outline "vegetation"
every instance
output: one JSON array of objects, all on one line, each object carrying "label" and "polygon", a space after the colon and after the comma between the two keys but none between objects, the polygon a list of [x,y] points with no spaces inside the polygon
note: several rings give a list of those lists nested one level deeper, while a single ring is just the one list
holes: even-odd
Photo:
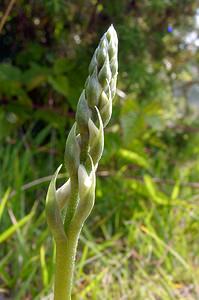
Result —
[{"label": "vegetation", "polygon": [[66,182],[58,189],[56,189],[56,180],[62,165],[57,170],[50,183],[46,199],[46,217],[56,243],[56,259],[54,293],[54,300],[71,300],[71,295],[77,248],[79,238],[83,225],[90,214],[94,205],[95,200],[96,180],[96,173],[104,148],[104,129],[110,120],[112,112],[112,102],[116,92],[116,88],[118,71],[118,41],[116,32],[112,24],[102,37],[89,66],[89,74],[77,105],[76,120],[67,137],[64,157],[66,168],[69,174],[69,178],[66,178]]},{"label": "vegetation", "polygon": [[[63,158],[66,137],[74,121],[77,103],[88,72],[89,61],[103,32],[113,23],[118,33],[119,41],[119,77],[112,118],[106,132],[104,153],[97,173],[98,177],[95,206],[82,232],[78,250],[73,299],[100,299],[195,300],[199,298],[198,243],[199,207],[198,202],[199,174],[198,165],[199,155],[198,106],[192,95],[198,86],[198,25],[197,21],[198,3],[193,0],[158,0],[128,1],[123,0],[97,1],[93,0],[77,1],[20,1],[15,2],[1,31],[0,68],[0,198],[0,297],[19,300],[44,299],[52,292],[55,251],[45,218],[45,195],[53,173]],[[8,1],[0,1],[0,21],[5,14]],[[62,185],[67,174],[59,174],[58,186]]]}]

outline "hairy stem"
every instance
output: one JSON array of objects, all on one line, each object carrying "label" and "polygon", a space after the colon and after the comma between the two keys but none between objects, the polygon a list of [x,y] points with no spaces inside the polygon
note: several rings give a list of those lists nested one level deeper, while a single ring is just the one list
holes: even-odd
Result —
[{"label": "hairy stem", "polygon": [[77,249],[77,245],[80,231],[74,231],[70,230],[68,236],[68,238],[67,242],[62,243],[57,243],[56,248],[56,266],[55,275],[54,296],[54,300],[71,300],[71,294],[73,279],[75,260]]},{"label": "hairy stem", "polygon": [[71,221],[75,213],[78,201],[78,183],[76,179],[71,180],[71,193],[70,198],[68,202],[68,205],[65,218],[64,225],[64,229],[67,235],[68,231],[68,228]]}]

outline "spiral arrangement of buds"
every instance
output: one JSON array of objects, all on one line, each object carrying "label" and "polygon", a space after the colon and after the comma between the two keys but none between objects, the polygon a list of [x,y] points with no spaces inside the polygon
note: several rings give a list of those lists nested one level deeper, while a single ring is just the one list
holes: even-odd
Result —
[{"label": "spiral arrangement of buds", "polygon": [[[71,299],[71,293],[72,277],[76,250],[79,234],[84,223],[91,211],[94,204],[96,176],[95,173],[104,148],[104,128],[108,123],[111,117],[112,111],[112,101],[115,95],[118,69],[118,62],[117,58],[118,46],[118,41],[116,31],[112,25],[103,36],[94,54],[89,67],[89,75],[86,81],[85,86],[78,102],[76,114],[76,120],[67,138],[65,152],[65,166],[69,175],[68,181],[56,191],[56,181],[61,165],[57,170],[50,183],[47,195],[46,204],[46,211],[47,221],[55,240],[57,248],[57,252],[54,299],[59,300]],[[58,281],[62,280],[66,277],[65,287]],[[63,269],[65,262],[66,264],[66,274]],[[66,262],[64,260],[64,257],[67,252]],[[64,216],[62,216],[62,208],[64,212]]]}]

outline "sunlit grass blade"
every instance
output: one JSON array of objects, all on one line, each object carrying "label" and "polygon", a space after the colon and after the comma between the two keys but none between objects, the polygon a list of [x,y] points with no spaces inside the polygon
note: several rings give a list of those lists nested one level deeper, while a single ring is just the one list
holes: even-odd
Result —
[{"label": "sunlit grass blade", "polygon": [[48,284],[48,278],[49,278],[47,266],[46,262],[45,251],[45,247],[42,245],[40,248],[40,261],[42,273],[42,278],[44,289]]},{"label": "sunlit grass blade", "polygon": [[1,222],[2,215],[3,215],[6,204],[9,197],[10,191],[10,189],[8,189],[4,195],[0,202],[0,220]]},{"label": "sunlit grass blade", "polygon": [[2,243],[9,239],[17,230],[28,222],[33,216],[34,212],[31,212],[31,213],[27,215],[15,224],[11,226],[6,230],[2,233],[0,235],[0,243]]},{"label": "sunlit grass blade", "polygon": [[151,230],[144,226],[141,226],[141,230],[148,235],[158,243],[156,244],[160,244],[161,245],[169,251],[181,264],[185,269],[190,271],[190,266],[180,254],[174,250],[171,246],[167,244],[161,239],[156,235],[156,233],[151,231]]}]

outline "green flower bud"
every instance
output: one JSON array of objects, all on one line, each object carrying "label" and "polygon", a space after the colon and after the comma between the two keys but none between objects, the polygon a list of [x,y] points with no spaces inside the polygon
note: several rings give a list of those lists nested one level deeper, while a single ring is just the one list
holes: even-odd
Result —
[{"label": "green flower bud", "polygon": [[118,68],[118,64],[117,59],[116,61],[113,57],[110,62],[110,65],[112,76],[113,77],[117,76]]},{"label": "green flower bud", "polygon": [[66,183],[62,185],[59,189],[56,190],[56,198],[60,209],[63,209],[69,200],[70,199],[71,189],[70,179],[68,179]]},{"label": "green flower bud", "polygon": [[113,57],[115,54],[115,45],[114,47],[113,43],[109,43],[108,51],[109,57]]},{"label": "green flower bud", "polygon": [[115,35],[115,31],[113,25],[111,25],[105,34],[106,34],[107,39],[109,42],[113,39]]},{"label": "green flower bud", "polygon": [[107,103],[108,102],[110,101],[106,93],[104,92],[106,91],[103,91],[100,96],[99,104],[99,108],[100,112],[101,110]]},{"label": "green flower bud", "polygon": [[89,175],[84,166],[80,164],[79,168],[78,169],[78,176],[79,196],[79,201],[75,216],[74,217],[74,224],[77,226],[82,225],[89,215],[93,207],[95,198],[95,192],[96,180],[95,171],[93,163],[92,158],[89,156],[92,168],[90,173]]},{"label": "green flower bud", "polygon": [[101,68],[103,65],[105,61],[108,54],[107,51],[107,46],[103,47],[105,46],[99,46],[97,50],[96,51],[97,64],[99,69],[101,69]]},{"label": "green flower bud", "polygon": [[102,67],[99,73],[99,81],[103,88],[108,84],[106,83],[109,83],[111,79],[111,72],[109,60],[108,56],[107,56],[103,66]]},{"label": "green flower bud", "polygon": [[91,76],[89,76],[87,81],[85,89],[86,93],[86,98],[90,107],[94,107],[94,106],[98,105],[99,95],[100,97],[101,91],[101,87],[98,80],[97,73],[97,67],[95,67],[94,71]]},{"label": "green flower bud", "polygon": [[88,104],[85,97],[85,91],[84,89],[81,95],[77,106],[76,119],[80,133],[84,132],[88,130],[88,121],[91,117],[91,111],[88,106]]},{"label": "green flower bud", "polygon": [[103,127],[105,128],[110,120],[112,113],[112,100],[111,90],[109,85],[107,85],[107,89],[101,95],[100,100],[100,104],[99,109],[101,117],[103,123]]},{"label": "green flower bud", "polygon": [[112,113],[112,101],[108,101],[110,102],[107,102],[105,106],[100,110],[101,117],[103,121],[104,128],[106,127],[110,120]]},{"label": "green flower bud", "polygon": [[116,93],[116,87],[117,81],[117,77],[116,77],[112,79],[110,84],[111,98],[113,99]]},{"label": "green flower bud", "polygon": [[104,147],[104,133],[102,120],[98,109],[95,107],[96,108],[99,124],[99,130],[96,126],[92,120],[90,119],[88,124],[89,130],[89,142],[90,148],[89,153],[92,158],[95,168],[96,170],[99,161],[102,155]]},{"label": "green flower bud", "polygon": [[80,162],[80,148],[76,135],[76,122],[71,129],[66,142],[65,153],[65,164],[70,176],[70,178],[74,178],[76,176],[77,172]]},{"label": "green flower bud", "polygon": [[63,224],[59,207],[56,196],[56,182],[57,176],[62,166],[61,164],[58,169],[56,171],[50,183],[47,194],[46,201],[46,216],[48,225],[53,235],[56,242],[66,241],[67,239],[65,233]]},{"label": "green flower bud", "polygon": [[95,52],[90,63],[89,68],[89,74],[92,74],[93,73],[95,68],[96,68],[97,63],[96,54],[96,50]]},{"label": "green flower bud", "polygon": [[78,170],[78,177],[79,191],[79,195],[81,199],[86,197],[90,188],[91,188],[92,183],[91,176],[89,176],[84,166],[80,164]]},{"label": "green flower bud", "polygon": [[109,43],[111,43],[117,47],[118,43],[117,34],[113,26],[114,25],[111,25],[108,30],[105,34],[106,34],[106,37]]}]

